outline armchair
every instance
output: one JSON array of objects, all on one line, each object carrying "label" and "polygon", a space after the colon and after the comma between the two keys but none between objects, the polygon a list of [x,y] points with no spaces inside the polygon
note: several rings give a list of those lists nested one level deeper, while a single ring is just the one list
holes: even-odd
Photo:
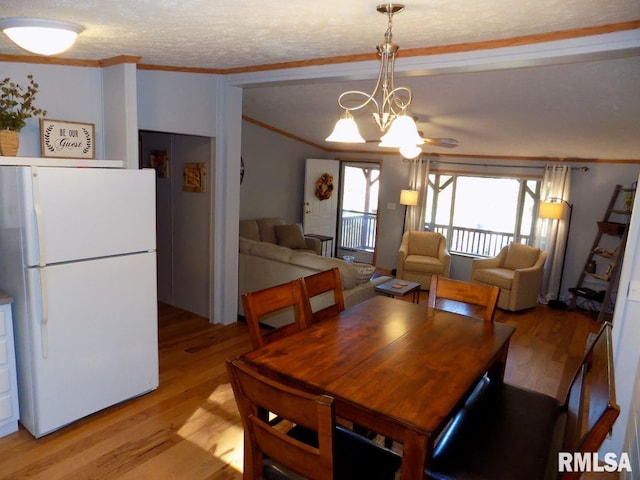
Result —
[{"label": "armchair", "polygon": [[398,256],[397,278],[421,283],[421,290],[428,290],[430,285],[432,275],[449,276],[450,262],[450,255],[446,249],[446,238],[438,232],[409,231],[404,233]]},{"label": "armchair", "polygon": [[500,292],[497,305],[499,309],[514,311],[535,307],[539,294],[543,276],[543,270],[547,255],[545,251],[535,247],[513,242],[503,248],[497,256],[493,258],[472,260],[471,281],[500,287]]}]

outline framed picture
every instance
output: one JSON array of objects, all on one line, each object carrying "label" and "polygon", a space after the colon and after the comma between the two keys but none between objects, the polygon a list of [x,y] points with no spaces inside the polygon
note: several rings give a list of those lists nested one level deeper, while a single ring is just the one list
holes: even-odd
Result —
[{"label": "framed picture", "polygon": [[206,192],[206,163],[184,163],[183,182],[183,191],[192,192]]},{"label": "framed picture", "polygon": [[148,167],[155,169],[157,178],[169,178],[170,174],[168,150],[151,150],[149,157],[149,163]]},{"label": "framed picture", "polygon": [[95,159],[95,124],[64,121],[49,119],[40,119],[41,141],[42,157],[62,158]]}]

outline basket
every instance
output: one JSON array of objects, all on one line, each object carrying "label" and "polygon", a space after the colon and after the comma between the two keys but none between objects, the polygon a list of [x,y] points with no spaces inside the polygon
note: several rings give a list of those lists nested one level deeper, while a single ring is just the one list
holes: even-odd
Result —
[{"label": "basket", "polygon": [[598,224],[599,232],[612,235],[619,235],[623,234],[626,225],[621,223],[613,222],[597,222]]}]

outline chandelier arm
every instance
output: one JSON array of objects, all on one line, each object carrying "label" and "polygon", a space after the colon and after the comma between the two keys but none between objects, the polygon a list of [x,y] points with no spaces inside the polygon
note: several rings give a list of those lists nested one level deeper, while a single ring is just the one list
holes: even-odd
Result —
[{"label": "chandelier arm", "polygon": [[[381,62],[378,76],[376,84],[371,94],[364,93],[366,92],[351,90],[353,91],[346,91],[341,94],[338,99],[338,105],[346,111],[355,111],[363,108],[371,102],[374,103],[377,111],[380,112],[380,107],[378,103],[375,99],[375,95],[376,95],[380,87],[381,81],[383,77],[383,63]],[[345,106],[342,102],[343,98],[349,95],[357,95],[367,97],[367,99],[363,101],[364,102],[353,107],[349,107]]]}]

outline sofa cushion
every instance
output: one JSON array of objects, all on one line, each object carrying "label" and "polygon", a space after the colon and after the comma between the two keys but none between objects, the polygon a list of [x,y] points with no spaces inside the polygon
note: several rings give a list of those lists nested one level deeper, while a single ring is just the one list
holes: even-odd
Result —
[{"label": "sofa cushion", "polygon": [[260,241],[259,231],[257,222],[254,220],[241,220],[239,223],[239,236],[251,240],[256,241]]},{"label": "sofa cushion", "polygon": [[266,242],[256,242],[251,249],[251,255],[253,255],[271,259],[276,260],[283,262],[289,262],[290,259],[293,252],[291,249],[270,243]]},{"label": "sofa cushion", "polygon": [[406,258],[404,264],[404,270],[408,272],[415,272],[436,274],[440,274],[444,273],[444,266],[437,257],[417,255],[418,254],[409,254]]},{"label": "sofa cushion", "polygon": [[441,235],[433,232],[428,232],[410,231],[408,241],[408,253],[411,255],[417,255],[433,257],[438,257]]},{"label": "sofa cushion", "polygon": [[329,257],[320,256],[312,253],[300,252],[293,251],[290,260],[291,263],[319,271],[323,271],[328,270],[334,267],[338,267],[341,274],[341,278],[344,290],[348,290],[354,288],[357,283],[357,272],[355,266],[340,259]]},{"label": "sofa cushion", "polygon": [[513,242],[509,245],[503,268],[513,269],[511,270],[527,268],[534,266],[540,255],[540,249],[538,248]]},{"label": "sofa cushion", "polygon": [[306,249],[307,247],[305,239],[301,229],[298,225],[288,225],[278,225],[274,226],[276,236],[277,244],[292,249]]},{"label": "sofa cushion", "polygon": [[354,262],[353,264],[356,269],[356,282],[358,285],[369,281],[374,273],[375,271],[375,266],[369,264]]},{"label": "sofa cushion", "polygon": [[274,228],[275,225],[282,225],[286,223],[284,219],[278,218],[265,218],[256,220],[258,227],[259,231],[260,241],[265,242],[277,244],[277,240]]},{"label": "sofa cushion", "polygon": [[250,253],[251,249],[257,242],[253,240],[242,237],[240,237],[239,240],[239,253],[248,254]]},{"label": "sofa cushion", "polygon": [[473,280],[482,283],[497,286],[502,289],[511,290],[514,276],[514,271],[506,268],[487,268],[485,269],[479,269],[474,272]]}]

